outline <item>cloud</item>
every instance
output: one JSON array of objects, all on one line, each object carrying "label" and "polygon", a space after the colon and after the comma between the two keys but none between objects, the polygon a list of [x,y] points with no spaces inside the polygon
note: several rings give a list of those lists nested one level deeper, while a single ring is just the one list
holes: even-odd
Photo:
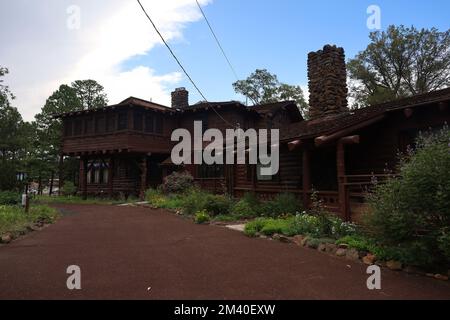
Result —
[{"label": "cloud", "polygon": [[[183,77],[176,69],[166,75],[145,66],[136,66],[131,69],[122,69],[123,62],[137,56],[149,55],[154,47],[162,43],[136,1],[110,0],[90,0],[68,1],[43,0],[39,1],[17,0],[15,1],[1,1],[0,12],[7,13],[0,21],[0,36],[5,44],[0,53],[0,65],[10,68],[10,74],[6,80],[17,98],[14,102],[26,120],[31,120],[35,114],[39,112],[47,97],[63,83],[70,83],[77,79],[95,79],[104,86],[111,103],[116,103],[131,95],[165,104],[170,103],[170,92]],[[193,0],[141,0],[143,4],[165,37],[169,41],[182,39],[183,30],[188,24],[199,20],[201,16]],[[67,28],[76,25],[79,20],[79,29]],[[202,0],[201,4],[206,5],[210,0]]]}]

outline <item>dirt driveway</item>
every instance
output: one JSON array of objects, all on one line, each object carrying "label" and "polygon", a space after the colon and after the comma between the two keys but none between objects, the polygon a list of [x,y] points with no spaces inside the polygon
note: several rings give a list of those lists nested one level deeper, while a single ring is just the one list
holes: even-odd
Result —
[{"label": "dirt driveway", "polygon": [[[81,298],[96,299],[405,299],[450,299],[450,283],[413,275],[382,270],[382,291],[369,291],[366,286],[366,266],[323,254],[313,250],[269,240],[247,238],[241,233],[216,226],[200,226],[164,211],[133,207],[86,205],[63,205],[66,215],[57,222],[41,231],[32,233],[8,245],[0,245],[0,299],[77,299]],[[66,268],[70,265],[78,265],[81,269],[81,290],[69,291],[66,286]]]}]

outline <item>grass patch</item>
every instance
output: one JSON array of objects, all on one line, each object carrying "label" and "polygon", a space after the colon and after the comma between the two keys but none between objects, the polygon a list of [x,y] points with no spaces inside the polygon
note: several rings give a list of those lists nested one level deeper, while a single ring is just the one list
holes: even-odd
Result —
[{"label": "grass patch", "polygon": [[29,227],[36,223],[53,223],[59,215],[56,209],[51,208],[47,206],[40,205],[36,206],[31,206],[29,213],[25,213],[24,209],[18,206],[0,206],[0,236],[6,233],[10,233],[16,236],[19,234],[24,232]]},{"label": "grass patch", "polygon": [[105,205],[114,205],[126,203],[130,203],[138,201],[138,199],[129,197],[127,200],[121,199],[116,199],[118,200],[113,199],[101,198],[89,198],[85,200],[79,196],[74,196],[70,195],[66,196],[56,196],[41,195],[37,196],[34,196],[31,200],[32,203],[41,204],[74,204]]}]

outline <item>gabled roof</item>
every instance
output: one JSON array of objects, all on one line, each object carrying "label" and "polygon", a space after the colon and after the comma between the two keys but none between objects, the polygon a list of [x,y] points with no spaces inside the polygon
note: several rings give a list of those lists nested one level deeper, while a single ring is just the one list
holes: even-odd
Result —
[{"label": "gabled roof", "polygon": [[447,101],[450,101],[450,88],[396,100],[385,103],[367,107],[331,117],[320,118],[292,124],[282,131],[281,140],[304,139],[313,138],[322,135],[328,134],[367,122],[368,125],[370,120],[375,119],[389,112],[398,110]]},{"label": "gabled roof", "polygon": [[174,112],[175,110],[169,107],[149,101],[131,96],[131,97],[128,98],[119,103],[121,104],[119,105],[127,105],[131,104],[132,105],[144,107],[144,108],[149,109],[163,111],[169,111]]}]

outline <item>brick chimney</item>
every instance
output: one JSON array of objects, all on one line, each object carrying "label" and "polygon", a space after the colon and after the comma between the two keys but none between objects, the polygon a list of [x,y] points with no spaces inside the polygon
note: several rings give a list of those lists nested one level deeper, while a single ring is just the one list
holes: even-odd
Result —
[{"label": "brick chimney", "polygon": [[171,101],[172,108],[177,109],[185,109],[189,107],[189,92],[183,87],[179,88],[176,88],[171,94]]},{"label": "brick chimney", "polygon": [[346,81],[346,69],[344,49],[339,47],[329,45],[325,45],[323,49],[316,52],[309,52],[308,57],[309,99],[310,111],[309,118],[314,119],[337,115],[344,112],[348,112],[348,107],[347,97],[348,91]]}]

